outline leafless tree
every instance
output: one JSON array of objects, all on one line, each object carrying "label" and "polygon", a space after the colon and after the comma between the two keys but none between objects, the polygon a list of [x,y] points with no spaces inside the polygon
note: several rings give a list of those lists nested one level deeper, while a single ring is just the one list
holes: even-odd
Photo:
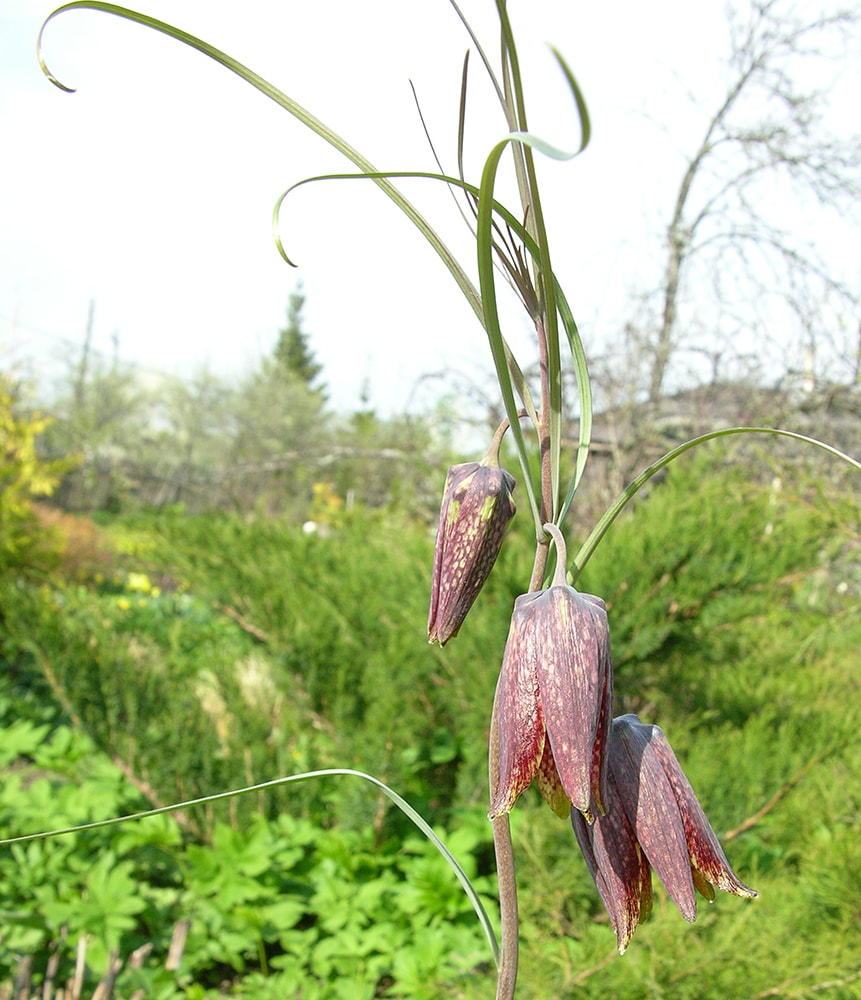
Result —
[{"label": "leafless tree", "polygon": [[[860,295],[836,271],[816,243],[816,226],[830,216],[837,225],[858,210],[861,191],[861,138],[843,134],[830,118],[829,91],[858,38],[861,10],[855,5],[828,10],[787,0],[753,0],[729,11],[730,51],[726,92],[706,123],[699,144],[687,160],[667,230],[665,267],[654,324],[645,337],[648,353],[644,389],[653,402],[665,391],[668,372],[682,350],[695,351],[706,357],[715,378],[736,344],[735,363],[747,349],[752,374],[763,361],[768,338],[777,337],[784,372],[788,361],[787,326],[799,329],[804,344],[796,343],[792,364],[800,357],[812,375],[816,347],[835,348],[822,338],[847,338],[837,346],[850,377],[859,370],[858,345],[848,343],[858,324]],[[693,301],[700,304],[699,331],[688,307]],[[709,319],[702,323],[703,305]]]}]

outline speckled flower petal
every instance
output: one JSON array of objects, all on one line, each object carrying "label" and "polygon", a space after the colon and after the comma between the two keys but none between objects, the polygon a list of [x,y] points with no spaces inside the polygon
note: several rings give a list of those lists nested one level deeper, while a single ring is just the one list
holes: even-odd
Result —
[{"label": "speckled flower petal", "polygon": [[518,797],[537,775],[544,749],[546,736],[544,718],[539,696],[537,666],[535,659],[524,647],[525,637],[518,624],[517,605],[524,600],[522,596],[516,602],[497,687],[494,708],[497,726],[498,752],[498,782],[492,796],[489,814],[491,818],[509,811]]},{"label": "speckled flower petal", "polygon": [[648,919],[652,903],[650,867],[640,848],[634,831],[628,819],[611,776],[608,782],[608,797],[605,814],[597,817],[590,825],[578,810],[571,810],[571,822],[582,853],[610,918],[620,954],[624,953],[639,923]]},{"label": "speckled flower petal", "polygon": [[540,694],[548,735],[561,782],[573,806],[591,820],[593,799],[600,805],[604,798],[606,739],[609,717],[608,703],[612,690],[612,681],[608,624],[603,602],[565,586],[554,586],[543,592],[530,606],[530,618],[524,627],[530,631],[537,661]]},{"label": "speckled flower petal", "polygon": [[652,745],[653,727],[641,724],[635,716],[624,716],[614,721],[610,768],[627,816],[646,856],[684,918],[691,923],[696,919],[696,896],[692,876],[685,829],[673,787]]},{"label": "speckled flower petal", "polygon": [[545,739],[543,751],[536,777],[540,792],[544,800],[561,819],[568,819],[572,806],[560,780],[549,740]]},{"label": "speckled flower petal", "polygon": [[743,897],[754,898],[759,894],[739,880],[731,869],[723,850],[692,788],[662,730],[656,726],[651,726],[650,745],[653,753],[660,763],[672,787],[682,817],[695,886],[707,900],[714,900],[713,886],[723,891]]},{"label": "speckled flower petal", "polygon": [[447,475],[435,548],[428,625],[428,640],[443,645],[457,633],[496,561],[508,523],[517,509],[511,495],[515,484],[511,475],[494,464],[466,463],[449,468]]}]

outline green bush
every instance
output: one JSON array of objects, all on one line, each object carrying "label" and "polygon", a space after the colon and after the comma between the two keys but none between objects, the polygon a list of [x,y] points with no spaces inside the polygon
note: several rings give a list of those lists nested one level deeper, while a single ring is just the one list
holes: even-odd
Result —
[{"label": "green bush", "polygon": [[[145,988],[145,996],[216,996],[225,982],[234,983],[236,996],[263,997],[282,989],[281,996],[433,996],[439,983],[468,973],[486,961],[487,947],[468,902],[445,862],[423,838],[380,846],[371,827],[363,831],[321,828],[317,823],[284,814],[271,822],[260,815],[242,831],[216,822],[207,845],[188,840],[175,820],[163,816],[9,847],[0,852],[0,912],[4,931],[0,943],[0,982],[13,980],[21,954],[35,955],[34,983],[44,978],[49,957],[59,947],[61,956],[56,982],[71,978],[78,940],[86,935],[87,981],[92,987],[105,973],[112,951],[125,960],[145,943],[153,947],[141,969],[125,968],[117,985],[120,991]],[[110,818],[144,807],[141,796],[85,735],[60,723],[31,719],[8,683],[0,707],[4,736],[0,766],[0,829],[5,836]],[[472,876],[477,875],[472,853],[484,847],[484,821],[465,813],[452,842]],[[181,919],[190,924],[180,968],[169,975],[165,963],[173,929]],[[490,879],[475,878],[478,888],[489,889]]]}]

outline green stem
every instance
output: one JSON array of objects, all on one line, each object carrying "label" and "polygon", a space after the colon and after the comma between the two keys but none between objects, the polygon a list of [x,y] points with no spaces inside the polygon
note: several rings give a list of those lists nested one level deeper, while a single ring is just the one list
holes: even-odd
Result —
[{"label": "green stem", "polygon": [[[496,1000],[513,1000],[516,984],[519,960],[519,921],[515,861],[508,814],[503,814],[492,821],[493,834],[499,892],[501,927],[500,956],[498,970]],[[497,703],[494,699],[491,721],[489,745],[489,786],[492,794],[498,785],[498,762],[499,748]],[[530,592],[540,589],[543,583],[549,550],[549,536],[538,541],[529,588]]]},{"label": "green stem", "polygon": [[[493,818],[492,826],[499,895],[501,927],[500,953],[497,974],[496,1000],[513,1000],[519,961],[519,922],[516,875],[514,856],[508,813]],[[489,768],[490,788],[495,789],[498,779],[498,718],[495,702],[491,722]]]},{"label": "green stem", "polygon": [[542,318],[538,318],[535,323],[538,341],[541,382],[541,407],[538,431],[539,437],[541,489],[541,518],[542,524],[551,520],[555,514],[554,503],[554,468],[559,466],[554,461],[554,454],[551,444],[551,418],[552,408],[550,390],[551,372],[546,329]]}]

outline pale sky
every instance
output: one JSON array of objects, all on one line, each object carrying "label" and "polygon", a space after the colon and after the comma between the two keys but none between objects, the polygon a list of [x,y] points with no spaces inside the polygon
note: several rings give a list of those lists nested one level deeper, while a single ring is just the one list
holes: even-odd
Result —
[{"label": "pale sky", "polygon": [[[36,0],[0,0],[0,367],[16,365],[46,381],[63,369],[47,359],[78,356],[90,301],[95,301],[94,348],[108,358],[117,342],[121,361],[189,377],[206,365],[218,375],[242,374],[272,350],[294,284],[301,279],[306,297],[305,324],[335,407],[352,408],[366,379],[374,402],[382,412],[400,411],[415,401],[417,378],[444,367],[484,373],[491,367],[483,331],[439,259],[388,199],[369,182],[310,185],[291,196],[282,214],[283,236],[299,269],[291,269],[279,258],[271,236],[271,209],[284,188],[310,174],[349,169],[349,164],[275,104],[214,62],[171,39],[104,13],[74,10],[54,20],[45,32],[45,58],[55,74],[78,92],[64,95],[43,78],[35,57],[36,32],[53,5]],[[539,162],[556,270],[572,304],[587,348],[616,333],[631,311],[631,298],[659,278],[660,240],[688,151],[703,131],[691,93],[713,108],[726,83],[723,0],[606,4],[573,0],[512,0],[510,6],[522,59],[531,129],[559,147],[574,148],[580,142],[573,104],[547,47],[550,42],[565,55],[585,93],[593,121],[593,142],[585,154],[566,164]],[[241,6],[219,0],[146,0],[137,8],[172,22],[242,60],[343,135],[381,169],[435,169],[409,89],[412,79],[443,165],[453,174],[461,64],[469,40],[447,0],[248,0]],[[505,130],[473,52],[467,130],[467,176],[477,181],[484,158]],[[469,236],[441,185],[415,180],[404,187],[473,270]],[[498,50],[493,0],[461,0],[491,59]],[[512,311],[506,335],[527,364],[532,357],[526,324]]]}]

